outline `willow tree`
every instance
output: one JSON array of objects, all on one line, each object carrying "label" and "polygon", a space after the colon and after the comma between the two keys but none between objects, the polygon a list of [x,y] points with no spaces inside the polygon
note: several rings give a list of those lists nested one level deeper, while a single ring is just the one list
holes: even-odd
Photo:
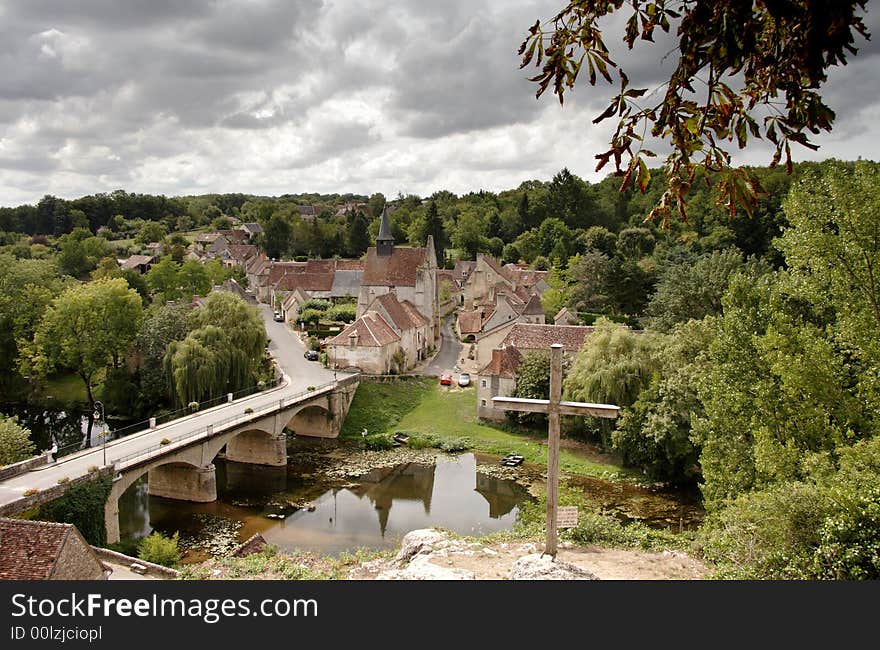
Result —
[{"label": "willow tree", "polygon": [[165,357],[165,370],[173,391],[182,405],[214,398],[237,391],[255,384],[267,341],[264,323],[257,309],[248,305],[236,295],[225,292],[215,292],[208,295],[205,307],[191,313],[189,320],[191,330],[185,339],[169,344]]}]

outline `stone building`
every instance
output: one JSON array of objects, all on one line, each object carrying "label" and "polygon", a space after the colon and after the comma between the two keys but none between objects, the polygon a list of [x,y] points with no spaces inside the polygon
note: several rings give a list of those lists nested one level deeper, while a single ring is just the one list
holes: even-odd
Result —
[{"label": "stone building", "polygon": [[0,580],[95,580],[106,579],[107,572],[92,548],[72,524],[0,518]]},{"label": "stone building", "polygon": [[498,345],[489,352],[489,360],[477,374],[477,409],[479,417],[487,420],[502,421],[506,418],[505,411],[493,408],[491,398],[497,396],[512,396],[516,387],[516,371],[523,356],[528,353],[541,351],[548,352],[552,344],[561,344],[566,355],[575,355],[580,351],[589,335],[595,331],[595,327],[577,326],[559,326],[529,323],[514,323]]},{"label": "stone building", "polygon": [[440,317],[436,254],[432,236],[428,237],[426,247],[395,247],[386,208],[383,212],[375,246],[368,249],[365,257],[364,270],[358,296],[357,315],[362,316],[378,296],[394,291],[399,301],[408,301],[429,321],[432,346],[440,336]]}]

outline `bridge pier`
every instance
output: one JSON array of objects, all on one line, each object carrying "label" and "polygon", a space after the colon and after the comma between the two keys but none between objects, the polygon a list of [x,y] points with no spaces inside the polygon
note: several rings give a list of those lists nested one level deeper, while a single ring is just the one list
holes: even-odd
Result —
[{"label": "bridge pier", "polygon": [[287,466],[286,436],[283,431],[272,435],[262,431],[255,430],[242,433],[229,440],[226,446],[226,459],[230,461],[276,467]]},{"label": "bridge pier", "polygon": [[199,467],[178,463],[171,463],[152,468],[148,474],[148,493],[152,496],[157,496],[172,499],[202,503],[215,501],[217,497],[215,468],[213,464]]}]

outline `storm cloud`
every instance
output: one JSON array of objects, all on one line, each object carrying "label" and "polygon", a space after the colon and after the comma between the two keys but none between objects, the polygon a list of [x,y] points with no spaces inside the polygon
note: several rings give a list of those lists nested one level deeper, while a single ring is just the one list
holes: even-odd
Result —
[{"label": "storm cloud", "polygon": [[[173,194],[236,192],[273,195],[302,192],[417,193],[511,188],[528,179],[547,179],[564,166],[593,181],[594,157],[608,140],[610,126],[591,122],[610,100],[614,87],[580,85],[561,106],[550,94],[537,101],[529,70],[520,70],[516,51],[532,22],[550,17],[564,4],[558,0],[513,1],[457,0],[439,3],[368,0],[150,0],[0,0],[0,205],[13,205],[53,194],[67,198],[112,190]],[[796,151],[798,159],[872,157],[880,139],[877,123],[880,48],[873,41],[846,67],[832,71],[825,98],[839,116],[833,133],[816,138],[820,151]],[[617,24],[612,21],[605,36],[635,83],[652,86],[674,65],[668,40],[643,51],[623,53]],[[766,165],[769,151],[759,146],[736,160]],[[875,15],[867,18],[872,33],[880,31]]]}]

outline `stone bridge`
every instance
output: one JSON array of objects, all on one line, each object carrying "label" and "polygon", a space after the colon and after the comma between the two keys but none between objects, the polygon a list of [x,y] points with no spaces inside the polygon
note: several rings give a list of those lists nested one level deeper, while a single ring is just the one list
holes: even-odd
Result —
[{"label": "stone bridge", "polygon": [[358,376],[351,376],[296,396],[288,397],[258,408],[243,408],[242,413],[214,422],[201,431],[182,436],[126,456],[111,459],[115,470],[114,482],[105,506],[105,521],[108,544],[120,540],[118,503],[120,496],[138,479],[147,473],[149,494],[172,499],[196,502],[211,502],[217,499],[214,459],[223,450],[227,460],[269,466],[285,466],[287,462],[286,439],[288,431],[303,436],[334,438],[338,435],[358,385]]}]

